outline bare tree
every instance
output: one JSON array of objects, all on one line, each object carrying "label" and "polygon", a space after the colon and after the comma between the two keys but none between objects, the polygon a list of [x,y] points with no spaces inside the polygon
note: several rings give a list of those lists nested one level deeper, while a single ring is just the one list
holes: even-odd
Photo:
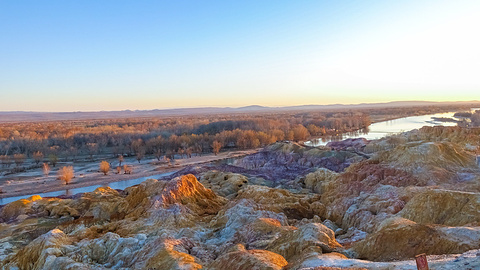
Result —
[{"label": "bare tree", "polygon": [[48,158],[49,158],[50,164],[54,167],[55,167],[58,161],[58,156],[55,154],[50,154]]},{"label": "bare tree", "polygon": [[101,161],[100,166],[100,171],[104,173],[104,175],[107,175],[110,169],[110,164],[106,161]]},{"label": "bare tree", "polygon": [[124,158],[122,154],[118,155],[119,166],[122,166],[122,162],[124,161]]},{"label": "bare tree", "polygon": [[143,159],[145,155],[145,151],[142,147],[142,149],[139,149],[136,154],[136,158],[139,163],[140,163],[141,159]]},{"label": "bare tree", "polygon": [[47,177],[49,175],[50,171],[50,167],[47,163],[43,163],[42,168],[44,176]]},{"label": "bare tree", "polygon": [[59,179],[65,182],[66,185],[70,183],[72,178],[74,177],[74,171],[72,166],[65,166],[60,169],[59,168],[58,175]]},{"label": "bare tree", "polygon": [[34,160],[37,165],[41,162],[43,161],[44,156],[42,152],[38,151],[37,151],[33,153],[33,158]]},{"label": "bare tree", "polygon": [[93,161],[93,157],[98,151],[98,144],[96,143],[87,143],[87,149],[91,160]]},{"label": "bare tree", "polygon": [[14,161],[17,167],[19,167],[24,163],[25,159],[25,155],[23,154],[14,154]]},{"label": "bare tree", "polygon": [[154,154],[158,161],[160,161],[163,155],[163,152],[159,149],[157,149],[154,153]]},{"label": "bare tree", "polygon": [[10,167],[10,166],[12,162],[11,158],[9,157],[11,156],[5,155],[1,156],[0,156],[2,163],[3,166],[6,167]]},{"label": "bare tree", "polygon": [[218,154],[222,146],[222,145],[219,141],[215,140],[212,144],[213,152],[216,156]]},{"label": "bare tree", "polygon": [[138,140],[132,142],[132,146],[131,146],[136,156],[137,161],[140,163],[141,159],[143,159],[145,155],[146,152],[145,145],[142,139],[138,139]]}]

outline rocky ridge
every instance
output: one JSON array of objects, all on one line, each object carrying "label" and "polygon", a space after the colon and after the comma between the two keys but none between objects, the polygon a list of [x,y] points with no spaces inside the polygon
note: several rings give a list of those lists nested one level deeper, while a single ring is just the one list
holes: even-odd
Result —
[{"label": "rocky ridge", "polygon": [[[175,174],[173,179],[149,180],[121,191],[105,187],[67,199],[32,197],[5,205],[0,210],[0,268],[6,269],[415,269],[414,255],[426,252],[433,269],[449,269],[464,266],[479,267],[480,245],[480,169],[476,166],[470,137],[468,143],[423,139],[430,130],[400,134],[400,140],[387,139],[369,142],[357,149],[343,148],[341,143],[334,144],[339,150],[310,148],[290,143],[277,143],[256,154],[226,166],[212,165],[187,169],[195,174]],[[452,137],[449,129],[437,136]],[[368,154],[357,154],[360,149],[370,149]]]}]

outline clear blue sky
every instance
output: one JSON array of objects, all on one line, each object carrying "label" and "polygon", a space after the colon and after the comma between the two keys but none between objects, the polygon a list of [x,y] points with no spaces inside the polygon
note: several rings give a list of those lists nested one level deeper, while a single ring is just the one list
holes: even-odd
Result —
[{"label": "clear blue sky", "polygon": [[467,100],[480,99],[480,1],[408,1],[221,1],[90,1],[86,0],[44,1],[0,0],[0,110],[58,111],[144,109],[182,107],[263,105],[274,106],[313,104],[378,102],[398,100]]}]

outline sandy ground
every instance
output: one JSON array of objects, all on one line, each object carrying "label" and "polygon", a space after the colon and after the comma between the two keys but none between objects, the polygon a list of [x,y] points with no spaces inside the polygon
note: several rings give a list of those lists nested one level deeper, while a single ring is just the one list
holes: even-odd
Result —
[{"label": "sandy ground", "polygon": [[216,156],[211,154],[182,159],[176,159],[174,166],[164,163],[160,163],[155,159],[142,160],[139,164],[135,158],[125,158],[123,163],[133,167],[133,172],[130,174],[117,174],[114,167],[118,165],[118,161],[114,159],[107,160],[113,165],[107,176],[99,171],[99,162],[92,162],[80,164],[66,163],[60,164],[53,168],[49,175],[45,177],[42,172],[41,168],[36,169],[21,173],[0,177],[0,188],[4,192],[0,194],[0,198],[4,198],[24,195],[41,193],[64,190],[66,186],[63,181],[57,179],[57,173],[58,169],[64,166],[69,165],[74,166],[75,176],[68,185],[69,189],[97,185],[102,185],[114,182],[133,179],[155,175],[179,170],[187,166],[192,165],[207,163],[220,160],[239,157],[255,153],[258,149],[241,151],[221,152]]}]

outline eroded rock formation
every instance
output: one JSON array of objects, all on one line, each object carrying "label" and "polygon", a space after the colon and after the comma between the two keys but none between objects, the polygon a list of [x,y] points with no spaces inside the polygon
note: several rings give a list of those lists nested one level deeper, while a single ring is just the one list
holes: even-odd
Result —
[{"label": "eroded rock formation", "polygon": [[187,168],[169,178],[158,180],[151,179],[122,191],[104,187],[66,199],[35,196],[8,204],[0,208],[0,268],[5,269],[296,269],[415,269],[414,255],[426,252],[433,269],[451,269],[466,264],[474,268],[480,265],[474,258],[480,254],[480,170],[474,160],[475,140],[469,137],[467,142],[451,142],[452,138],[460,138],[458,129],[445,128],[442,133],[437,129],[424,129],[377,141],[348,141],[334,144],[337,150],[308,148],[295,143],[276,143],[260,152],[237,161],[232,165],[209,165]]}]

